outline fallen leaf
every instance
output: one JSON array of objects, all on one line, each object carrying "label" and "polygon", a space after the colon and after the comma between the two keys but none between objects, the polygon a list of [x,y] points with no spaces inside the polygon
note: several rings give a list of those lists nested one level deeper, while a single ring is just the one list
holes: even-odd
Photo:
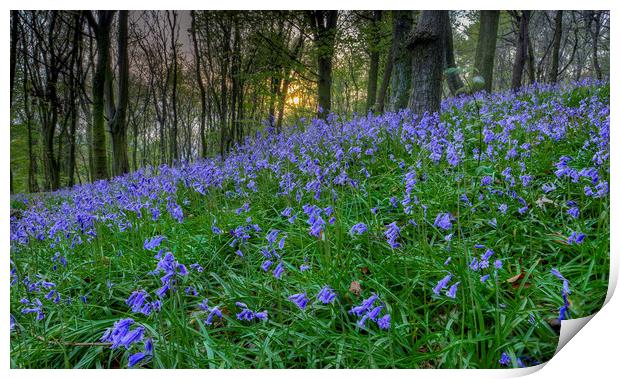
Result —
[{"label": "fallen leaf", "polygon": [[353,293],[354,295],[359,296],[361,295],[362,289],[360,283],[356,281],[352,281],[350,286],[349,291]]},{"label": "fallen leaf", "polygon": [[[525,276],[525,273],[523,272],[519,274],[508,279],[507,280],[508,283],[512,284],[513,289],[518,289],[521,285],[522,280]],[[525,282],[523,285],[524,288],[528,288],[532,285],[529,282]]]},{"label": "fallen leaf", "polygon": [[507,280],[508,283],[513,283],[521,279],[525,276],[524,273],[521,273],[508,279]]},{"label": "fallen leaf", "polygon": [[543,197],[536,200],[536,204],[541,208],[544,208],[544,204],[547,203],[551,204],[556,205],[556,203],[545,196],[543,196]]},{"label": "fallen leaf", "polygon": [[371,274],[370,273],[370,271],[368,267],[362,267],[361,270],[362,274],[367,275]]}]

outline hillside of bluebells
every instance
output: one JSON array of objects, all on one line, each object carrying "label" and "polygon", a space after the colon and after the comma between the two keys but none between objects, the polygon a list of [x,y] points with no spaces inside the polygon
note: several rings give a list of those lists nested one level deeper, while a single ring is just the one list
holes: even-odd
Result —
[{"label": "hillside of bluebells", "polygon": [[225,160],[209,159],[173,167],[144,168],[122,177],[40,195],[15,195],[11,200],[10,342],[11,366],[25,368],[490,368],[532,366],[549,360],[555,352],[562,320],[587,316],[600,309],[606,294],[609,268],[609,84],[586,81],[561,85],[537,84],[519,91],[461,96],[443,101],[441,113],[419,117],[408,112],[303,121],[278,134],[268,128],[237,147]]}]

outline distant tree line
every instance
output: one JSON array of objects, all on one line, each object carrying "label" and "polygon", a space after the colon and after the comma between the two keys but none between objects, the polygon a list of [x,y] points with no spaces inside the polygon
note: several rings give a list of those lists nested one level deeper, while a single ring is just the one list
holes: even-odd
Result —
[{"label": "distant tree line", "polygon": [[418,114],[437,111],[442,98],[482,90],[517,89],[530,83],[578,80],[587,77],[602,79],[609,76],[609,54],[610,16],[608,11],[321,11],[11,11],[10,76],[11,126],[11,192],[47,191],[121,175],[147,165],[174,164],[210,156],[225,157],[236,144],[257,131],[273,127],[274,133],[310,117],[327,118],[331,111],[347,118],[353,114],[379,113],[407,108]]}]

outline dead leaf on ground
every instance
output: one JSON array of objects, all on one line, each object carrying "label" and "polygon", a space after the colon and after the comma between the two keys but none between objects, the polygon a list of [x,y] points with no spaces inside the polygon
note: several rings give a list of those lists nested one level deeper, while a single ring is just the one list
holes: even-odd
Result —
[{"label": "dead leaf on ground", "polygon": [[[521,272],[521,273],[512,277],[506,280],[508,281],[506,282],[512,284],[512,286],[515,290],[521,286],[521,283],[525,276],[525,272]],[[531,284],[529,283],[531,282],[525,282],[523,285],[524,288],[529,288]]]},{"label": "dead leaf on ground", "polygon": [[362,289],[360,283],[356,281],[352,281],[350,286],[349,291],[353,293],[354,295],[359,296],[361,295]]},{"label": "dead leaf on ground", "polygon": [[543,196],[543,197],[536,200],[536,204],[541,208],[544,208],[544,204],[547,203],[554,205],[558,205],[555,202],[549,199],[545,196]]}]

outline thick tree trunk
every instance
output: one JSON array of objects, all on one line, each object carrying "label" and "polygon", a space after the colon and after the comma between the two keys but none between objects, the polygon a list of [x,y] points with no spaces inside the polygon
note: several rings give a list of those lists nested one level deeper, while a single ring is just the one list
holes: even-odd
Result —
[{"label": "thick tree trunk", "polygon": [[54,42],[54,33],[57,22],[57,12],[53,11],[48,31],[48,45],[51,55],[49,67],[46,68],[46,92],[45,97],[47,104],[42,104],[42,119],[44,158],[48,189],[54,191],[60,187],[60,168],[59,163],[54,151],[54,136],[57,125],[59,108],[60,107],[57,90],[58,90],[58,79],[60,71],[56,54],[53,50]]},{"label": "thick tree trunk", "polygon": [[374,108],[377,113],[383,113],[385,108],[385,100],[391,77],[393,68],[393,49],[391,48],[386,59],[384,71],[380,89],[378,94],[377,103]]},{"label": "thick tree trunk", "polygon": [[[110,128],[112,139],[113,160],[112,167],[113,175],[117,176],[129,172],[129,164],[127,142],[127,113],[129,86],[129,68],[128,45],[128,11],[119,11],[118,52],[118,66],[119,70],[118,89],[119,98],[118,102],[115,106],[111,89],[108,100],[114,108],[113,114],[110,120]],[[111,84],[112,77],[107,77]],[[111,69],[107,73],[111,75]]]},{"label": "thick tree trunk", "polygon": [[191,10],[191,33],[194,51],[194,59],[196,78],[199,90],[201,108],[200,109],[200,126],[199,130],[201,145],[201,157],[207,157],[207,144],[205,131],[206,115],[206,93],[201,73],[202,67],[200,58],[201,54],[198,45],[198,41],[196,33],[196,18],[195,11]]},{"label": "thick tree trunk", "polygon": [[562,24],[563,10],[557,10],[555,16],[555,26],[553,42],[552,55],[551,69],[550,69],[548,81],[552,83],[557,82],[558,78],[559,63],[561,42],[562,38]]},{"label": "thick tree trunk", "polygon": [[379,49],[380,41],[380,25],[382,17],[382,10],[373,11],[373,16],[370,31],[371,32],[369,49],[370,57],[370,62],[368,74],[367,100],[366,105],[366,113],[372,110],[375,104],[376,100],[377,87],[378,73],[380,53]]},{"label": "thick tree trunk", "polygon": [[443,55],[445,51],[444,45],[445,41],[446,24],[449,20],[448,11],[422,11],[417,26],[408,39],[409,45],[412,55],[412,86],[409,107],[414,114],[422,115],[426,112],[431,113],[439,111],[441,98],[442,71],[444,59]]},{"label": "thick tree trunk", "polygon": [[474,67],[475,67],[479,74],[484,80],[484,90],[491,93],[493,86],[493,75],[497,35],[499,20],[499,15],[500,11],[494,10],[482,10],[480,13],[480,28],[479,37],[477,43]]},{"label": "thick tree trunk", "polygon": [[338,11],[328,10],[330,11],[322,11],[319,10],[310,12],[310,19],[313,30],[315,44],[317,49],[318,79],[318,118],[325,118],[329,113],[331,109],[332,66],[334,52]]},{"label": "thick tree trunk", "polygon": [[528,34],[527,43],[527,50],[528,54],[527,58],[528,68],[528,76],[530,84],[534,83],[536,79],[536,75],[534,61],[535,61],[533,43],[532,44],[531,39]]},{"label": "thick tree trunk", "polygon": [[407,44],[407,39],[412,32],[414,15],[412,11],[393,10],[392,12],[393,16],[393,67],[391,85],[390,110],[397,111],[407,106],[408,101],[411,89],[412,65],[412,53]]},{"label": "thick tree trunk", "polygon": [[455,71],[456,65],[454,56],[453,43],[453,35],[450,21],[446,23],[445,40],[445,55],[444,53],[445,61],[445,65],[446,69],[452,69],[454,70],[448,70],[447,75],[447,80],[448,86],[452,95],[455,95],[461,91],[464,86],[464,84],[459,75],[457,71]]},{"label": "thick tree trunk", "polygon": [[93,180],[107,179],[109,177],[108,172],[108,168],[106,142],[105,130],[104,107],[106,77],[109,64],[110,34],[111,25],[115,11],[98,11],[98,21],[95,21],[91,13],[87,13],[89,22],[96,35],[97,47],[97,59],[95,69],[93,76],[92,95],[92,115],[93,119],[92,136],[93,165],[94,170],[93,175]]},{"label": "thick tree trunk", "polygon": [[[598,47],[600,31],[600,11],[588,11],[584,14],[586,15],[587,28],[591,34],[592,42],[592,62],[594,69],[597,80],[602,80],[602,73],[598,58]],[[591,27],[594,22],[594,28]]]},{"label": "thick tree trunk", "polygon": [[511,87],[514,91],[521,87],[524,68],[527,55],[528,27],[530,16],[530,11],[523,10],[520,15],[518,11],[514,12],[513,16],[518,24],[518,28],[516,38],[516,49],[515,58],[512,71]]}]

